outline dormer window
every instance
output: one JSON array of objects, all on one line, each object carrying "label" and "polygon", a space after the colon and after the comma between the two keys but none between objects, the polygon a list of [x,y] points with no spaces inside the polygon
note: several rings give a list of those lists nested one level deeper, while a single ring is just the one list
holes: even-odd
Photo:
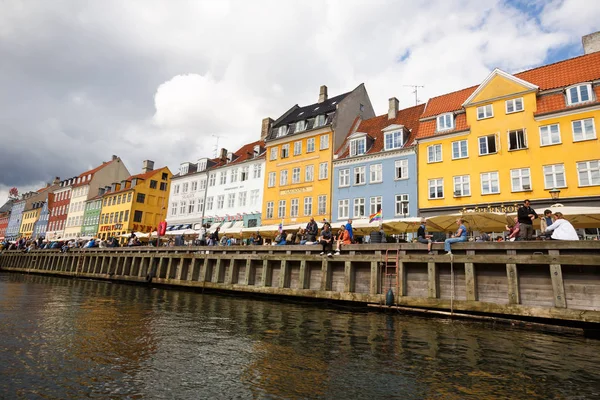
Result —
[{"label": "dormer window", "polygon": [[253,149],[253,158],[255,158],[259,156],[260,152],[260,147],[259,145],[255,145]]},{"label": "dormer window", "polygon": [[304,120],[296,122],[295,128],[295,132],[300,132],[305,130],[306,128],[306,122],[307,121]]},{"label": "dormer window", "polygon": [[88,181],[90,181],[92,176],[90,173],[87,177]]},{"label": "dormer window", "polygon": [[315,127],[319,127],[324,125],[325,123],[325,115],[318,115],[315,120],[314,128]]},{"label": "dormer window", "polygon": [[350,156],[355,156],[365,154],[366,150],[366,137],[360,137],[362,138],[352,139],[350,142]]},{"label": "dormer window", "polygon": [[281,137],[286,135],[288,128],[285,124],[284,126],[282,126],[277,129],[277,133],[276,137]]},{"label": "dormer window", "polygon": [[593,100],[593,94],[591,84],[584,84],[571,87],[566,89],[567,99],[568,105],[574,105],[587,102]]},{"label": "dormer window", "polygon": [[181,164],[180,169],[180,174],[183,175],[187,174],[189,170],[189,164],[187,163],[183,163],[185,164]]},{"label": "dormer window", "polygon": [[438,132],[452,129],[454,128],[454,121],[453,114],[451,113],[448,113],[440,115],[437,118],[437,130]]},{"label": "dormer window", "polygon": [[198,162],[198,166],[197,167],[198,171],[202,171],[206,169],[207,165],[207,160],[202,160]]},{"label": "dormer window", "polygon": [[228,163],[232,161],[233,159],[233,154],[232,152],[228,152],[226,158],[227,156],[227,161]]},{"label": "dormer window", "polygon": [[404,137],[404,133],[401,129],[400,131],[389,132],[385,133],[385,141],[384,139],[385,146],[385,150],[389,150],[401,148],[405,142]]}]

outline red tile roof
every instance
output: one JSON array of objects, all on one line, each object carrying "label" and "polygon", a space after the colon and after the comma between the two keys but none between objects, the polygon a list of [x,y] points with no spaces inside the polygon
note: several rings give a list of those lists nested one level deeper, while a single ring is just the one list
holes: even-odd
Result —
[{"label": "red tile roof", "polygon": [[248,160],[253,158],[254,146],[259,145],[264,153],[265,147],[265,142],[261,140],[246,144],[239,149],[234,153],[236,157],[230,164],[240,163]]},{"label": "red tile roof", "polygon": [[446,94],[429,99],[427,103],[426,108],[421,118],[425,118],[439,115],[445,113],[462,109],[462,105],[467,99],[479,86],[473,86],[468,88]]},{"label": "red tile roof", "polygon": [[579,104],[572,106],[567,106],[566,101],[565,95],[561,92],[538,96],[537,101],[537,110],[535,115],[540,115],[558,111],[571,109],[578,108],[583,106],[596,105],[600,104],[599,100],[600,98],[600,86],[596,86],[594,89],[596,97],[596,101]]},{"label": "red tile roof", "polygon": [[384,138],[383,129],[391,125],[402,125],[411,131],[405,146],[410,146],[413,142],[419,130],[419,118],[425,108],[425,104],[420,104],[415,106],[398,111],[395,119],[389,120],[387,113],[376,117],[361,121],[357,128],[358,118],[353,123],[344,143],[337,151],[338,159],[348,157],[349,153],[349,149],[346,143],[349,136],[356,132],[366,133],[375,140],[372,146],[367,150],[366,154],[374,154],[382,151],[384,147]]},{"label": "red tile roof", "polygon": [[[435,118],[431,120],[420,122],[420,127],[418,137],[418,139],[422,139],[428,137],[436,135],[437,122]],[[468,130],[470,128],[467,124],[466,117],[466,113],[461,113],[456,115],[455,122],[455,129],[451,130],[444,131],[441,133],[446,134]]]}]

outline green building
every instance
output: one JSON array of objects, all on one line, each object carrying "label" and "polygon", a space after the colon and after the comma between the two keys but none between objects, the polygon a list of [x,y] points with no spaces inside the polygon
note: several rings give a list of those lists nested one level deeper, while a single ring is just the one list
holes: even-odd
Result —
[{"label": "green building", "polygon": [[89,200],[85,204],[85,208],[83,216],[82,232],[81,235],[85,237],[92,237],[98,235],[99,220],[101,212],[102,206],[102,199],[100,195]]}]

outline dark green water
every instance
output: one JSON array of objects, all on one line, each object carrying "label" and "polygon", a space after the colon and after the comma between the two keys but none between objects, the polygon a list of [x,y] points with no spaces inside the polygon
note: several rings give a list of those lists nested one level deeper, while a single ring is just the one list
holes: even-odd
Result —
[{"label": "dark green water", "polygon": [[557,335],[487,324],[454,321],[275,302],[89,281],[0,273],[0,398],[144,398],[189,399],[315,398],[332,399],[567,399],[600,398],[600,341],[576,336]]}]

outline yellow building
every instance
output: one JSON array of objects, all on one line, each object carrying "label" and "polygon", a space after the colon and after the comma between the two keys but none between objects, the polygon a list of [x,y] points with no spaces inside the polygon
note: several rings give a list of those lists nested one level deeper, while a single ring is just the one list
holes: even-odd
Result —
[{"label": "yellow building", "polygon": [[430,99],[422,116],[418,138],[419,207],[421,214],[425,216],[456,212],[466,209],[481,208],[511,212],[527,198],[536,209],[546,207],[559,201],[566,205],[600,205],[600,144],[595,130],[600,118],[600,53],[592,53],[582,56],[512,75],[497,69],[492,72],[480,85]]},{"label": "yellow building", "polygon": [[28,238],[32,237],[34,229],[35,224],[39,217],[44,203],[33,203],[29,208],[24,210],[21,225],[19,232],[19,236]]},{"label": "yellow building", "polygon": [[365,86],[361,84],[355,90],[328,99],[326,86],[321,86],[318,103],[302,107],[296,105],[275,121],[268,118],[263,120],[262,137],[266,143],[266,160],[262,215],[262,225],[290,224],[307,222],[312,217],[331,220],[331,181],[333,170],[332,164],[334,151],[342,144],[356,117],[369,118],[375,116]]},{"label": "yellow building", "polygon": [[144,168],[141,174],[131,176],[127,179],[105,188],[102,194],[102,207],[98,230],[100,238],[105,239],[135,232],[151,232],[157,229],[158,223],[166,218],[168,199],[172,174],[168,167],[153,170],[153,161],[144,161]]}]

